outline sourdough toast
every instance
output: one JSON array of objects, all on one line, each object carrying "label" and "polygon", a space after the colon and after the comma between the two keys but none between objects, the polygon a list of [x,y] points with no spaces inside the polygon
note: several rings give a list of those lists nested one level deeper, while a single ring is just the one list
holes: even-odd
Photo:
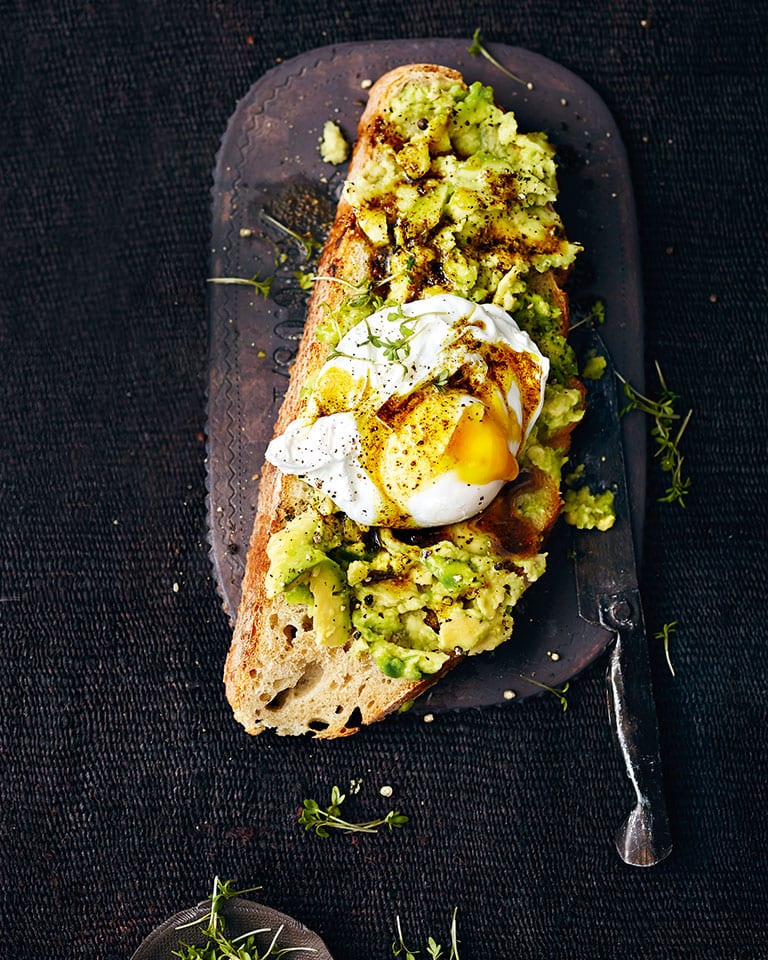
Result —
[{"label": "sourdough toast", "polygon": [[[226,693],[238,721],[253,735],[270,728],[283,735],[311,734],[325,738],[345,736],[412,701],[461,660],[466,650],[448,650],[432,671],[413,676],[389,676],[350,627],[348,641],[334,646],[319,643],[313,604],[299,602],[269,584],[270,541],[295,519],[318,509],[318,492],[300,479],[266,463],[261,474],[258,505],[235,630],[225,669]],[[352,190],[344,192],[320,260],[304,331],[274,432],[279,436],[297,416],[305,403],[305,388],[332,352],[333,340],[327,336],[328,318],[343,313],[350,304],[364,316],[371,304],[353,302],[350,291],[374,291],[394,303],[454,290],[444,273],[435,284],[435,271],[423,260],[393,283],[393,265],[403,244],[393,239],[391,210],[388,238],[372,237]],[[583,395],[572,370],[560,376],[570,397],[570,414],[555,419],[534,437],[536,448],[555,455],[521,458],[521,476],[507,485],[490,506],[468,522],[427,532],[429,542],[481,536],[496,550],[500,563],[514,568],[524,585],[537,577],[545,540],[561,509],[559,474]],[[350,185],[367,178],[386,144],[390,154],[404,149],[403,135],[390,123],[391,106],[406,89],[468,91],[460,74],[443,66],[410,64],[393,70],[374,84],[359,125],[347,179]],[[555,320],[559,336],[568,332],[568,302],[563,286],[568,264],[554,256],[527,272],[524,284],[529,307],[534,303]],[[561,228],[555,223],[548,244],[563,243]],[[494,288],[472,294],[477,301],[493,299]],[[379,541],[374,530],[357,531],[357,536]],[[410,170],[410,179],[418,183],[420,170]],[[403,157],[403,163],[424,163],[422,159]],[[428,540],[413,537],[416,549]],[[552,207],[546,196],[540,209]],[[320,504],[320,517],[328,507]]]}]

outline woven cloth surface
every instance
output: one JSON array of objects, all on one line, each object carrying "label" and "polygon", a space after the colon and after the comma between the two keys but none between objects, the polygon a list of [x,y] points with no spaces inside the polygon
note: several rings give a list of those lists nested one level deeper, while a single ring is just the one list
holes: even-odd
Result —
[{"label": "woven cloth surface", "polygon": [[[318,931],[337,960],[387,957],[398,915],[410,944],[446,938],[457,905],[462,958],[756,958],[766,956],[766,657],[765,653],[767,368],[765,206],[766,57],[764,13],[756,2],[618,0],[578,3],[435,0],[431,3],[274,2],[19,0],[2,4],[0,144],[0,611],[2,942],[6,957],[127,958],[156,923],[205,897],[215,875],[262,887],[258,898]],[[684,439],[685,466],[694,483],[686,510],[658,502],[666,482],[651,461],[642,584],[650,633],[673,620],[670,674],[660,640],[650,642],[674,849],[671,858],[649,871],[619,861],[610,838],[631,799],[605,716],[603,660],[570,686],[566,713],[551,695],[507,707],[439,716],[432,724],[397,718],[338,743],[246,736],[231,718],[220,679],[231,632],[212,582],[205,528],[206,301],[211,175],[220,138],[237,100],[274,63],[322,44],[403,37],[469,37],[480,26],[486,39],[533,49],[575,71],[606,99],[626,142],[635,187],[643,261],[648,382],[654,385],[653,360],[694,415]],[[395,805],[411,817],[406,829],[373,837],[314,838],[295,823],[300,800],[363,781],[348,809],[363,816]]]}]

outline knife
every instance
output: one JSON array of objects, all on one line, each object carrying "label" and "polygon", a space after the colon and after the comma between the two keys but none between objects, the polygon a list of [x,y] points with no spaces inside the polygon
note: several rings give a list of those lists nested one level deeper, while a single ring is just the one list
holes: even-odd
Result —
[{"label": "knife", "polygon": [[592,492],[614,491],[615,522],[608,531],[574,529],[574,558],[579,616],[588,622],[606,629],[615,635],[606,676],[609,713],[618,746],[636,797],[636,804],[614,835],[618,852],[626,864],[649,867],[668,857],[672,847],[663,788],[658,725],[652,691],[649,657],[637,575],[617,392],[617,378],[607,349],[597,331],[591,330],[586,349],[606,358],[606,367],[600,379],[584,381],[587,387],[587,415],[579,429],[581,462],[585,465],[582,479]]}]

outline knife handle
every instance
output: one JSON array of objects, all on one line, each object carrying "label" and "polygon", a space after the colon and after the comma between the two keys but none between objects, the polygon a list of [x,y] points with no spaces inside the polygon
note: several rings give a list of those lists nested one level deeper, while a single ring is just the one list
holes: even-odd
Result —
[{"label": "knife handle", "polygon": [[619,748],[636,795],[636,805],[616,833],[616,846],[623,861],[633,866],[653,866],[667,857],[672,847],[663,788],[658,725],[651,687],[650,668],[642,607],[638,593],[631,595],[617,595],[608,600],[601,612],[601,620],[606,627],[616,634],[616,640],[611,652],[607,674],[609,712]]}]

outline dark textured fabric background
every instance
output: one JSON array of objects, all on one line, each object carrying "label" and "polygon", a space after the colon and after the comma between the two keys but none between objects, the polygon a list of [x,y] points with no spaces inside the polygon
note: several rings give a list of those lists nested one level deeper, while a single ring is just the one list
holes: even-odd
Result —
[{"label": "dark textured fabric background", "polygon": [[[765,591],[767,378],[765,232],[766,27],[761,3],[642,0],[478,2],[272,2],[76,0],[0,4],[0,468],[3,486],[0,531],[2,955],[8,957],[127,958],[157,921],[205,896],[215,874],[262,886],[261,900],[300,919],[323,936],[337,960],[387,957],[397,914],[413,943],[447,936],[452,908],[458,906],[462,958],[754,958],[767,956]],[[432,724],[395,719],[338,744],[247,737],[231,718],[219,679],[230,636],[208,565],[205,524],[206,287],[211,173],[219,140],[237,100],[276,61],[328,43],[409,36],[469,36],[478,25],[487,40],[528,47],[571,68],[604,96],[625,138],[635,185],[643,257],[649,383],[654,358],[695,415],[683,445],[694,487],[686,511],[656,502],[664,486],[650,465],[643,585],[650,629],[675,619],[672,678],[657,640],[652,657],[675,850],[668,862],[645,872],[620,863],[610,837],[630,798],[605,719],[602,661],[572,685],[567,713],[549,696],[508,708],[444,716]],[[377,791],[386,783],[412,822],[398,834],[320,841],[296,827],[300,799],[363,779],[350,813],[368,814],[388,807]]]}]

